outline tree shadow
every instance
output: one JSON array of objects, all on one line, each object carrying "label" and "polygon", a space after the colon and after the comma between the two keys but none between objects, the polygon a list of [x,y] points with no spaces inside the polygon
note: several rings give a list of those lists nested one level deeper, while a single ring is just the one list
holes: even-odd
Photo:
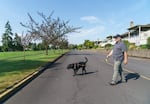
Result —
[{"label": "tree shadow", "polygon": [[[60,64],[62,63],[57,63],[54,61],[50,62],[48,62],[48,63],[43,65],[43,67],[42,65],[40,69],[39,67],[39,72],[36,74],[32,75],[32,77],[31,77],[27,80],[22,83],[22,84],[15,88],[7,94],[5,95],[7,96],[2,97],[0,100],[0,104],[1,104],[2,101],[2,103],[3,104],[3,102],[4,102],[14,95],[23,88],[27,85],[33,80],[43,73],[43,72],[49,68],[51,68],[55,67],[59,64]],[[31,69],[31,67],[32,66],[28,65],[29,67],[27,68],[29,69],[25,69],[28,67],[20,67],[23,69],[18,69],[4,70],[0,70],[2,73],[9,72],[17,71],[24,70],[26,70],[24,69],[29,70],[30,70],[33,68],[38,68],[35,66],[34,65]],[[26,60],[26,64],[33,63],[31,64],[36,63],[41,63],[41,61],[38,61]],[[15,85],[17,84],[21,81],[25,79],[26,77],[25,78],[20,80],[19,82],[15,83],[12,85],[11,85],[10,89],[11,88]],[[12,62],[8,64],[15,65],[16,65],[16,62]],[[7,91],[7,87],[6,89],[3,90],[6,91]],[[16,61],[19,62],[21,61]]]},{"label": "tree shadow", "polygon": [[[61,63],[54,62],[50,62],[46,65],[43,65],[45,66],[43,67],[48,66],[46,67],[48,71],[51,67],[52,68],[57,67],[57,66],[61,64]],[[57,69],[57,68],[54,69],[56,70],[60,70],[62,68]]]},{"label": "tree shadow", "polygon": [[40,70],[44,68],[50,68],[55,67],[59,64],[60,64],[62,63],[57,63],[52,61],[52,62],[39,61],[31,60],[27,60],[23,61],[25,60],[20,60],[14,61],[2,60],[4,61],[0,61],[0,75],[4,75],[2,74],[6,75],[4,74],[7,73],[19,72],[33,70],[38,70],[38,69]]},{"label": "tree shadow", "polygon": [[67,56],[74,55],[93,55],[91,54],[86,54],[82,53],[84,54],[78,53],[68,53]]}]

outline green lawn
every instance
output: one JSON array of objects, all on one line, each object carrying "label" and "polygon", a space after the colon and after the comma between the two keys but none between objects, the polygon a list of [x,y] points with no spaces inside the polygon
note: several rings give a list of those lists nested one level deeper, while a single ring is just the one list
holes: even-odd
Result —
[{"label": "green lawn", "polygon": [[43,51],[29,51],[25,52],[25,61],[24,58],[24,52],[0,52],[0,91],[16,82],[22,79],[26,76],[33,72],[41,66],[47,63],[48,62],[50,62],[55,59],[66,51],[62,51],[59,50],[55,51],[49,51],[49,55],[45,55],[45,52]]}]

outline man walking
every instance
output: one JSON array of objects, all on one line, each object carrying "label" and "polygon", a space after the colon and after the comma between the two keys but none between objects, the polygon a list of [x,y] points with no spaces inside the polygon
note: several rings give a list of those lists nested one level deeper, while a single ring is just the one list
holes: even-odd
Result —
[{"label": "man walking", "polygon": [[117,77],[119,73],[121,79],[120,81],[125,83],[126,81],[125,76],[123,74],[122,64],[124,61],[124,64],[127,64],[128,60],[127,55],[127,48],[123,41],[122,42],[121,37],[118,33],[116,36],[114,36],[116,42],[113,48],[109,54],[107,56],[108,59],[111,55],[113,56],[114,64],[114,71],[112,81],[111,80],[110,85],[116,85],[117,83]]}]

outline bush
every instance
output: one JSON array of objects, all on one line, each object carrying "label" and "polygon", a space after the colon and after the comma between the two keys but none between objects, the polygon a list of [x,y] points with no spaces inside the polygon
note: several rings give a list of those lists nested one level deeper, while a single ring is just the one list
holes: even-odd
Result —
[{"label": "bush", "polygon": [[94,49],[96,49],[100,46],[96,45],[95,44]]},{"label": "bush", "polygon": [[147,40],[147,48],[150,49],[150,36]]},{"label": "bush", "polygon": [[106,50],[111,49],[112,45],[113,44],[106,44],[105,47]]},{"label": "bush", "polygon": [[129,50],[136,49],[138,47],[134,44],[136,43],[130,43],[128,50],[129,48]]},{"label": "bush", "polygon": [[148,49],[150,47],[147,45],[140,45],[140,48],[143,49]]},{"label": "bush", "polygon": [[0,52],[2,52],[2,46],[0,46]]},{"label": "bush", "polygon": [[123,41],[127,47],[128,49],[130,45],[130,42],[127,40],[123,40]]}]

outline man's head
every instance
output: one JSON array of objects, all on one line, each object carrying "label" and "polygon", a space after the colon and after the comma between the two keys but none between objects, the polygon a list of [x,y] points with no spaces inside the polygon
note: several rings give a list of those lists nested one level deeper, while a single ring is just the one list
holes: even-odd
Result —
[{"label": "man's head", "polygon": [[114,38],[116,42],[121,41],[121,37],[122,39],[121,35],[117,34],[117,35],[112,38]]}]

